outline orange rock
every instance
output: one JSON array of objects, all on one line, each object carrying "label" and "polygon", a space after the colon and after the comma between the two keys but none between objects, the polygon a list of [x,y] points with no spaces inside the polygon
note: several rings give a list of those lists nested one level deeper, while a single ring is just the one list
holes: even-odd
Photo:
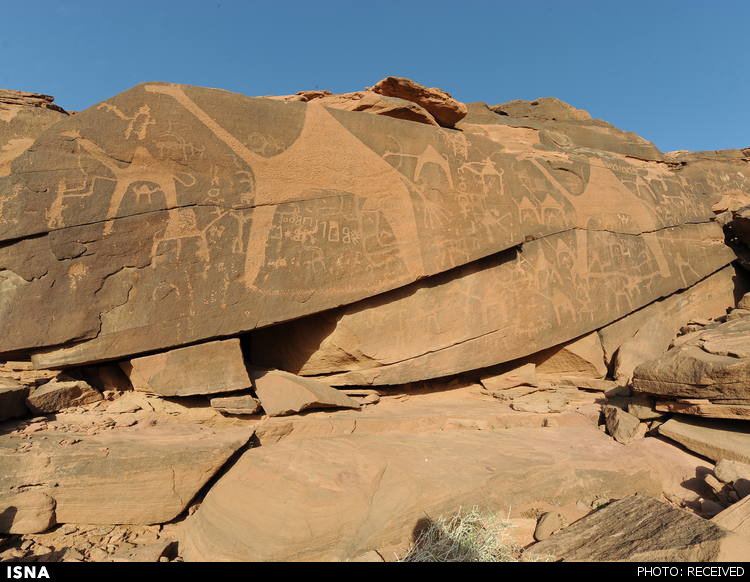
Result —
[{"label": "orange rock", "polygon": [[465,104],[457,101],[448,93],[440,89],[426,87],[409,79],[389,76],[367,89],[382,95],[404,99],[418,104],[430,113],[441,126],[452,127],[466,115],[468,110]]}]

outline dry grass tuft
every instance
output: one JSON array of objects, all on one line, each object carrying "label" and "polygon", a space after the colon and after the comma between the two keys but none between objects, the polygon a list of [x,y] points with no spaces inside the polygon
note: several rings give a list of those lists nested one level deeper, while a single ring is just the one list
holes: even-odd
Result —
[{"label": "dry grass tuft", "polygon": [[442,517],[429,523],[421,532],[412,546],[400,561],[406,562],[517,562],[522,549],[514,543],[507,531],[514,525],[492,513],[484,512],[475,507],[467,511],[461,511],[449,518]]}]

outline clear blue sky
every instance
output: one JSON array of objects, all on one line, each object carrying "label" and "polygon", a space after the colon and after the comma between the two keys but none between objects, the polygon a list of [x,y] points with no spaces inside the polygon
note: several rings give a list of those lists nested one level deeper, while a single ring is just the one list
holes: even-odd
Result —
[{"label": "clear blue sky", "polygon": [[404,76],[447,90],[460,100],[498,103],[510,100],[555,96],[612,123],[650,139],[664,151],[679,149],[718,149],[750,146],[750,0],[450,0],[263,0],[33,0],[1,0],[0,5],[0,87],[52,93],[63,107],[78,111],[140,82],[159,80],[223,88],[251,95],[280,94],[315,88],[343,92],[361,89],[388,75]]}]

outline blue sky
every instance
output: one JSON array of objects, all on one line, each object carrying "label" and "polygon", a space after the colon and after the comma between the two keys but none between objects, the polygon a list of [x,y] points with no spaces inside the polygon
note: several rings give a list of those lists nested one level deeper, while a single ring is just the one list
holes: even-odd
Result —
[{"label": "blue sky", "polygon": [[201,0],[35,0],[31,2],[0,0],[0,87],[51,93],[63,107],[79,111],[140,82],[158,80],[224,88],[251,95],[282,94],[317,88],[341,92],[358,90],[388,75],[405,76],[446,90],[462,101],[483,101],[493,104],[519,98],[558,97],[622,128],[639,133],[665,151],[677,149],[718,149],[750,146],[750,0],[511,0],[317,0],[313,1]]}]

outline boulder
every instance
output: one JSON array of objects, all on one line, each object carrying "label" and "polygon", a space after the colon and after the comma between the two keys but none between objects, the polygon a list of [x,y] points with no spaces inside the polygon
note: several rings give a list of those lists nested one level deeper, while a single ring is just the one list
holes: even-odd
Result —
[{"label": "boulder", "polygon": [[750,463],[750,427],[742,421],[698,419],[686,417],[675,417],[662,424],[659,428],[659,434],[674,440],[695,453],[716,461],[722,459],[738,461],[744,463]]},{"label": "boulder", "polygon": [[545,559],[566,561],[687,562],[744,561],[747,557],[746,541],[724,528],[686,511],[674,508],[666,503],[644,495],[633,495],[611,503],[567,527],[548,539],[532,546],[524,555],[540,560]]},{"label": "boulder", "polygon": [[39,511],[39,498],[22,498],[16,493],[21,488],[33,485],[36,491],[54,499],[56,522],[61,523],[106,524],[154,524],[169,521],[181,513],[196,494],[229,457],[248,442],[253,430],[247,428],[216,430],[197,425],[160,425],[107,431],[96,434],[43,430],[28,435],[13,433],[0,436],[0,507],[15,506],[18,515]]},{"label": "boulder", "polygon": [[318,103],[325,106],[343,110],[364,112],[437,126],[438,124],[433,116],[419,104],[409,100],[381,95],[373,91],[361,91],[320,97]]},{"label": "boulder", "polygon": [[360,404],[342,391],[330,387],[314,379],[302,377],[279,370],[269,370],[253,369],[251,373],[254,389],[264,411],[270,416],[280,416],[297,413],[304,410],[326,408],[360,408]]},{"label": "boulder", "polygon": [[28,534],[44,532],[55,525],[55,500],[48,495],[32,489],[5,496],[0,500],[0,533],[7,534]]},{"label": "boulder", "polygon": [[607,431],[616,441],[626,445],[631,443],[636,440],[644,437],[647,429],[645,424],[641,423],[638,418],[621,409],[620,407],[611,405],[606,405],[602,407]]},{"label": "boulder", "polygon": [[29,412],[25,402],[29,392],[28,388],[10,378],[0,376],[0,422],[12,418],[27,416]]},{"label": "boulder", "polygon": [[210,405],[220,411],[227,414],[242,415],[251,415],[260,413],[260,403],[251,394],[238,394],[236,395],[217,396],[210,399]]},{"label": "boulder", "polygon": [[722,324],[699,333],[691,339],[674,347],[661,357],[642,364],[635,369],[633,377],[633,390],[670,397],[714,399],[733,399],[750,402],[750,390],[748,382],[750,378],[750,319],[736,319]]},{"label": "boulder", "polygon": [[185,396],[201,394],[212,394],[236,391],[250,388],[252,383],[246,368],[239,339],[234,338],[184,347],[157,354],[135,358],[120,364],[135,390],[166,396]]},{"label": "boulder", "polygon": [[367,90],[389,97],[402,99],[413,102],[423,108],[443,127],[452,127],[466,115],[467,111],[466,105],[457,101],[448,93],[440,89],[426,87],[409,79],[391,76],[383,79]]},{"label": "boulder", "polygon": [[660,492],[655,471],[643,463],[649,454],[628,453],[592,426],[576,428],[514,429],[494,431],[455,431],[412,434],[399,433],[281,441],[278,445],[249,449],[211,489],[198,509],[186,522],[180,534],[180,550],[186,561],[268,561],[345,560],[354,558],[372,549],[408,543],[418,522],[426,515],[438,516],[476,505],[496,512],[523,512],[538,502],[554,497],[560,505],[595,496],[622,496],[638,491]]},{"label": "boulder", "polygon": [[253,363],[306,375],[326,374],[330,385],[390,385],[450,375],[514,360],[586,334],[657,298],[698,282],[692,270],[680,270],[679,262],[702,265],[712,271],[722,267],[729,258],[718,225],[698,223],[638,236],[625,236],[603,231],[567,231],[524,244],[520,250],[499,254],[391,292],[318,315],[253,332]]},{"label": "boulder", "polygon": [[79,406],[92,403],[102,399],[102,394],[83,381],[70,381],[52,380],[32,390],[26,400],[27,407],[35,414],[50,414],[69,407]]}]

